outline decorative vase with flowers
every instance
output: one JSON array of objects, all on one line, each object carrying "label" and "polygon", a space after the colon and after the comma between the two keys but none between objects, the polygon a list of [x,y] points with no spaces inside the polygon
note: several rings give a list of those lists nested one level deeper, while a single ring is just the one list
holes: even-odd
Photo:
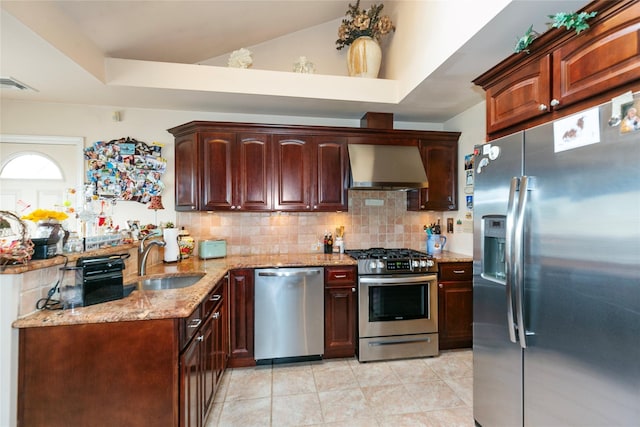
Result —
[{"label": "decorative vase with flowers", "polygon": [[20,218],[24,220],[29,220],[36,223],[36,229],[31,240],[37,245],[51,245],[55,246],[55,253],[62,253],[64,244],[69,232],[63,229],[61,222],[68,218],[67,213],[51,210],[37,209]]},{"label": "decorative vase with flowers", "polygon": [[377,78],[381,62],[382,54],[379,44],[380,39],[385,35],[396,30],[389,16],[379,16],[384,6],[374,4],[368,9],[360,9],[359,4],[361,0],[357,0],[355,5],[350,4],[347,13],[338,30],[337,51],[348,45],[347,65],[350,76]]}]

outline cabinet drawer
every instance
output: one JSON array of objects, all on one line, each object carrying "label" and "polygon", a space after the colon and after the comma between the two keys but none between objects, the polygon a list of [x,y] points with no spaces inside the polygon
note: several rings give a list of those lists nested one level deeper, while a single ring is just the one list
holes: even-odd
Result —
[{"label": "cabinet drawer", "polygon": [[180,320],[180,349],[182,350],[198,330],[203,322],[202,311],[202,304],[200,304],[189,317]]},{"label": "cabinet drawer", "polygon": [[439,276],[439,280],[446,281],[467,281],[472,280],[473,273],[472,270],[472,262],[453,262],[451,263],[438,263]]},{"label": "cabinet drawer", "polygon": [[343,285],[346,283],[355,283],[357,275],[357,271],[356,267],[325,267],[325,286],[334,284]]}]

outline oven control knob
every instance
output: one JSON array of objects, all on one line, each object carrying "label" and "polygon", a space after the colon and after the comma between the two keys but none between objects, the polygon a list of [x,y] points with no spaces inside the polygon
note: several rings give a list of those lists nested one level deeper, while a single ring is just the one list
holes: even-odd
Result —
[{"label": "oven control knob", "polygon": [[421,260],[420,263],[420,267],[424,267],[423,268],[428,266],[428,261],[426,260]]},{"label": "oven control knob", "polygon": [[371,261],[370,264],[370,269],[374,270],[375,269],[377,268],[377,262],[375,261]]},{"label": "oven control knob", "polygon": [[434,265],[434,261],[432,260],[427,260],[426,263],[428,267],[433,267]]},{"label": "oven control knob", "polygon": [[417,260],[413,260],[412,262],[412,266],[415,268],[419,267],[419,261]]},{"label": "oven control knob", "polygon": [[383,261],[379,260],[377,262],[377,268],[381,269],[384,268],[384,265]]}]

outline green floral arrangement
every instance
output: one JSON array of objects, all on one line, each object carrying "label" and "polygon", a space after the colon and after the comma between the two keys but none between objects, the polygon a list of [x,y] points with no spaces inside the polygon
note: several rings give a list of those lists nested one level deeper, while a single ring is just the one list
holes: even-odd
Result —
[{"label": "green floral arrangement", "polygon": [[572,13],[560,12],[553,15],[549,15],[547,16],[554,21],[548,24],[552,28],[560,28],[564,26],[567,30],[575,29],[576,33],[577,34],[589,28],[589,24],[585,21],[596,16],[597,12],[595,11],[589,13],[585,12],[577,13]]},{"label": "green floral arrangement", "polygon": [[355,5],[350,4],[348,9],[346,15],[338,29],[338,40],[336,40],[337,50],[340,50],[347,46],[351,45],[357,38],[364,36],[370,37],[378,41],[385,35],[396,29],[391,20],[388,16],[379,16],[384,6],[382,4],[378,5],[374,4],[368,9],[360,9],[359,4],[361,0],[357,0]]}]

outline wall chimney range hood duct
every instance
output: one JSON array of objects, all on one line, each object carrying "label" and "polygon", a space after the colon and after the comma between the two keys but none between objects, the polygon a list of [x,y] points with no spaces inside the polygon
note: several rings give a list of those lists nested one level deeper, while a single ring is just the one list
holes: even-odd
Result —
[{"label": "wall chimney range hood duct", "polygon": [[421,158],[418,146],[373,145],[363,144],[349,144],[348,148],[351,168],[351,178],[350,189],[357,190],[408,190],[428,187],[427,176]]}]

